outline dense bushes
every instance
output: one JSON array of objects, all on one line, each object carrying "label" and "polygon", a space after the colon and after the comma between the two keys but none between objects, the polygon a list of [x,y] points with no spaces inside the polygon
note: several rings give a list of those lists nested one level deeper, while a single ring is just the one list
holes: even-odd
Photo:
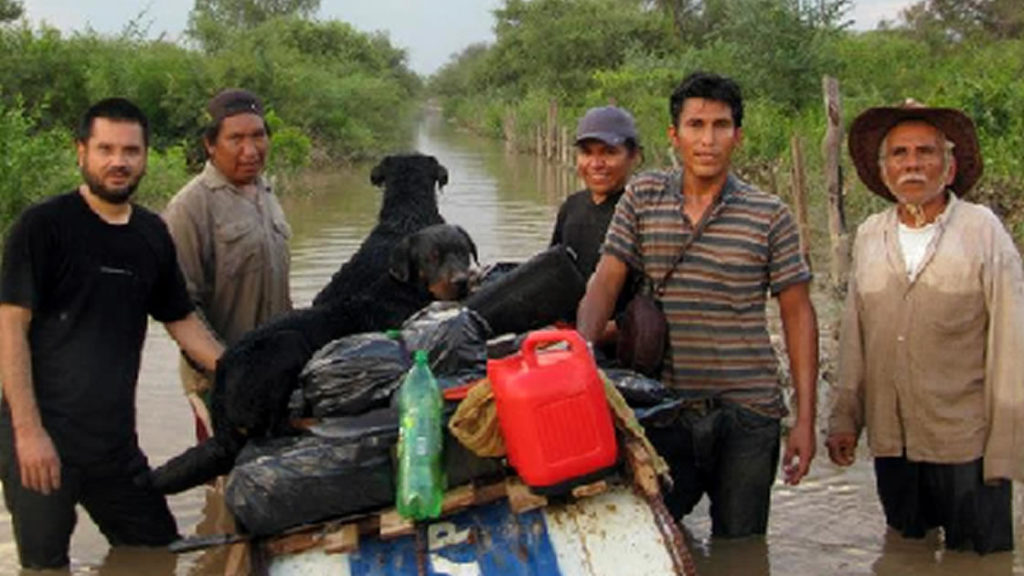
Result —
[{"label": "dense bushes", "polygon": [[203,159],[200,143],[206,101],[224,87],[245,87],[263,97],[272,131],[271,172],[287,174],[312,163],[345,162],[378,154],[406,143],[420,81],[407,67],[404,50],[393,47],[384,35],[363,33],[340,21],[316,22],[297,16],[267,17],[249,27],[237,27],[214,19],[193,18],[195,47],[146,39],[134,28],[115,38],[90,32],[65,35],[49,27],[34,29],[23,23],[0,25],[0,212],[0,230],[30,201],[66,188],[77,182],[71,134],[79,117],[91,102],[113,95],[127,96],[141,106],[150,117],[152,135],[149,172],[138,194],[141,201],[156,205],[176,191]]}]

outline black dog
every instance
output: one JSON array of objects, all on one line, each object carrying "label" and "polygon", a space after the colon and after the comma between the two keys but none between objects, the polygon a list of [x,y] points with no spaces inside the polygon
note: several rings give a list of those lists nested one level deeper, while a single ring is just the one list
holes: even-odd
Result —
[{"label": "black dog", "polygon": [[445,223],[438,210],[436,189],[448,183],[448,171],[432,156],[411,154],[387,156],[371,171],[371,182],[378,187],[383,187],[383,197],[377,223],[357,251],[333,276],[330,281],[314,298],[313,305],[321,305],[359,293],[366,293],[367,288],[386,271],[391,248],[408,235],[428,226]]},{"label": "black dog", "polygon": [[425,228],[402,239],[391,250],[389,268],[358,294],[339,298],[326,304],[292,312],[250,332],[225,352],[218,363],[212,402],[214,436],[171,460],[153,472],[148,479],[162,493],[176,493],[231,471],[236,456],[249,438],[281,433],[287,429],[285,421],[288,399],[297,382],[298,374],[315,351],[332,340],[351,334],[397,328],[406,319],[436,299],[459,299],[465,296],[473,265],[477,257],[476,247],[467,233],[460,227],[452,225],[436,225]]}]

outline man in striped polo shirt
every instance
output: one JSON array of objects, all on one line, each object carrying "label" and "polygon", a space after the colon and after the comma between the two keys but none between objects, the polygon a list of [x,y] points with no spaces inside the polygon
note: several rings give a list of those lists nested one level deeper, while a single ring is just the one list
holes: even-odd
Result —
[{"label": "man in striped polo shirt", "polygon": [[[682,162],[682,171],[641,173],[627,187],[613,217],[598,265],[579,308],[578,329],[587,340],[596,338],[607,321],[630,269],[639,270],[659,282],[674,265],[675,269],[660,299],[670,328],[662,379],[682,399],[682,408],[670,420],[649,426],[649,436],[672,467],[674,486],[665,499],[676,518],[688,514],[705,493],[711,498],[712,534],[721,537],[741,537],[766,532],[771,489],[779,462],[780,420],[786,412],[777,373],[777,362],[769,338],[765,308],[768,292],[777,297],[797,400],[796,426],[789,432],[783,462],[786,482],[796,485],[806,473],[815,453],[815,391],[818,365],[816,316],[809,297],[810,271],[800,252],[798,232],[790,212],[781,200],[754,188],[730,173],[732,151],[741,143],[743,109],[740,89],[732,79],[699,71],[686,77],[671,96],[669,137]],[[694,232],[698,234],[679,261],[682,246]]]}]

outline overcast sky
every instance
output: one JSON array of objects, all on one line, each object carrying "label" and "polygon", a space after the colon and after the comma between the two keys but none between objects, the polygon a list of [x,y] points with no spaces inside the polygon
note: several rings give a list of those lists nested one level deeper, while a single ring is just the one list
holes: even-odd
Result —
[{"label": "overcast sky", "polygon": [[[321,0],[319,19],[337,19],[345,21],[364,31],[385,31],[396,45],[407,49],[411,68],[420,74],[430,74],[447,61],[451,55],[473,43],[493,40],[493,10],[502,4],[502,0]],[[193,5],[190,0],[40,0],[23,0],[26,16],[33,23],[45,22],[64,31],[82,30],[88,27],[103,33],[118,33],[131,20],[145,12],[142,22],[149,25],[149,33],[153,38],[163,34],[172,39],[179,37],[187,22],[187,16]],[[880,19],[894,19],[902,7],[912,4],[912,0],[855,0],[850,16],[858,29],[872,29]]]}]

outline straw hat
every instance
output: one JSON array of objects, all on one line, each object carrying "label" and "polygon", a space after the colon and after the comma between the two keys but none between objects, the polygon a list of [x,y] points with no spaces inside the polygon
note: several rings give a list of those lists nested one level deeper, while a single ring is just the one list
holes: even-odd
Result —
[{"label": "straw hat", "polygon": [[914,120],[924,121],[941,131],[949,141],[954,143],[953,151],[956,162],[956,176],[950,187],[960,197],[966,196],[982,174],[983,164],[974,124],[971,119],[959,110],[948,108],[930,108],[910,98],[897,107],[878,107],[865,110],[852,122],[848,139],[849,152],[860,178],[869,189],[892,202],[897,201],[884,182],[880,173],[879,158],[879,149],[884,138],[895,125],[903,121]]}]

